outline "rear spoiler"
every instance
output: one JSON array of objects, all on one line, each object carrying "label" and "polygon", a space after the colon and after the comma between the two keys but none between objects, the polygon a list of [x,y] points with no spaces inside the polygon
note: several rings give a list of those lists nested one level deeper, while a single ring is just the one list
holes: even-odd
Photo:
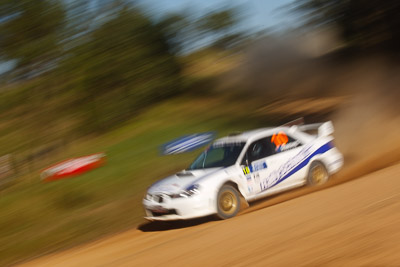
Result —
[{"label": "rear spoiler", "polygon": [[304,125],[304,119],[305,118],[301,117],[300,118],[293,120],[282,125],[280,126],[287,126],[285,127],[295,126]]},{"label": "rear spoiler", "polygon": [[319,137],[324,136],[328,136],[334,133],[334,128],[332,122],[330,121],[322,123],[306,124],[304,124],[304,118],[302,117],[284,124],[281,126],[285,126],[300,130],[306,132],[311,132],[318,131],[318,135]]}]

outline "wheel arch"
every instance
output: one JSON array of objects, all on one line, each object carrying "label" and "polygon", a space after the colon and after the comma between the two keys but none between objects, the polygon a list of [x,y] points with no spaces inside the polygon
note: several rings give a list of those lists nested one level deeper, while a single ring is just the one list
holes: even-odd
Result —
[{"label": "wheel arch", "polygon": [[318,164],[322,165],[322,166],[325,170],[327,177],[326,181],[324,183],[328,180],[330,179],[330,174],[328,170],[327,165],[323,160],[317,159],[313,159],[309,164],[307,170],[307,174],[306,178],[307,184],[310,184],[310,180],[309,182],[310,177],[310,173],[312,166]]},{"label": "wheel arch", "polygon": [[237,183],[231,180],[228,180],[221,184],[220,188],[225,185],[231,185],[233,187],[239,192],[240,196],[240,197],[244,198],[244,195],[240,189]]},{"label": "wheel arch", "polygon": [[231,180],[228,180],[221,184],[220,188],[221,188],[225,185],[229,185],[235,188],[239,194],[239,195],[241,202],[241,209],[245,209],[245,208],[249,207],[248,201],[247,200],[245,196],[237,183]]},{"label": "wheel arch", "polygon": [[326,160],[323,159],[325,158],[319,155],[318,155],[314,157],[313,157],[307,165],[307,172],[306,170],[307,176],[309,172],[312,165],[313,164],[317,162],[322,164],[328,172],[329,173],[327,166],[327,164]]}]

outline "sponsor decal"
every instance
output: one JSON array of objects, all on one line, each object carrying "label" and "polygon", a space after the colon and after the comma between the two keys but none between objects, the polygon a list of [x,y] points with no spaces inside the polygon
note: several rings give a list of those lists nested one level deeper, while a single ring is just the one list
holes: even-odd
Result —
[{"label": "sponsor decal", "polygon": [[250,167],[250,171],[253,172],[259,171],[263,169],[266,169],[267,167],[267,166],[266,162],[258,162],[256,163],[252,163]]},{"label": "sponsor decal", "polygon": [[267,168],[267,166],[266,162],[256,162],[258,163],[253,163],[249,166],[246,166],[242,168],[244,174],[247,175],[251,173],[259,171],[263,169]]},{"label": "sponsor decal", "polygon": [[288,143],[284,145],[282,145],[278,148],[276,148],[277,153],[278,152],[281,152],[286,151],[297,147],[301,144],[297,141],[289,143]]},{"label": "sponsor decal", "polygon": [[246,175],[250,173],[250,170],[248,166],[244,167],[243,166],[243,170],[242,168],[244,174]]},{"label": "sponsor decal", "polygon": [[319,154],[322,154],[333,148],[332,142],[329,142],[315,150],[315,146],[309,145],[303,148],[300,152],[290,159],[284,164],[279,168],[271,173],[267,178],[262,180],[260,184],[261,190],[262,191],[266,190],[278,184],[286,179],[307,165],[310,160],[315,156]]}]

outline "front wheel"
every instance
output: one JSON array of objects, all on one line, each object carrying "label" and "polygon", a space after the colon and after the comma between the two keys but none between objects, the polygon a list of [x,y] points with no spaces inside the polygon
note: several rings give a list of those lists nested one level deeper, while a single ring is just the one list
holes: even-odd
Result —
[{"label": "front wheel", "polygon": [[228,219],[233,217],[237,214],[240,209],[240,197],[238,192],[233,186],[229,185],[225,185],[223,186],[222,186],[218,193],[217,200],[217,214],[216,214],[219,219]]},{"label": "front wheel", "polygon": [[307,181],[309,185],[313,186],[317,185],[321,185],[327,182],[329,178],[329,174],[322,162],[316,161],[311,163],[309,171]]}]

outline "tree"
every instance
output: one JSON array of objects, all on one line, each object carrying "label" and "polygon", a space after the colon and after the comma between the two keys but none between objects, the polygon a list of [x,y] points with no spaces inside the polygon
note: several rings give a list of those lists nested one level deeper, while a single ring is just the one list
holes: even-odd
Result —
[{"label": "tree", "polygon": [[197,27],[204,35],[212,38],[212,46],[221,49],[228,49],[235,46],[239,42],[244,38],[244,34],[233,29],[238,24],[239,20],[237,13],[237,10],[231,8],[217,11],[206,15],[201,18],[197,21]]},{"label": "tree", "polygon": [[224,10],[218,11],[208,14],[200,19],[198,23],[198,28],[202,30],[209,31],[217,33],[224,32],[228,30],[237,23],[235,12],[233,9],[228,9]]},{"label": "tree", "polygon": [[198,18],[186,14],[170,13],[163,17],[157,24],[161,31],[164,35],[170,47],[171,52],[176,53],[183,53],[197,49],[199,47],[213,46],[222,49],[226,49],[235,45],[244,38],[244,34],[237,31],[235,28],[239,20],[237,14],[237,10],[233,9],[224,9],[212,12]]},{"label": "tree", "polygon": [[361,0],[298,0],[298,5],[296,9],[304,14],[309,25],[319,26],[332,25],[336,26],[341,32],[343,39],[351,46],[365,48],[373,48],[388,49],[398,51],[400,50],[400,19],[398,15],[400,12],[400,2],[395,0],[388,0],[384,1],[374,0],[365,1]]},{"label": "tree", "polygon": [[24,69],[25,77],[39,73],[51,67],[51,63],[59,56],[61,48],[60,47],[61,33],[65,23],[65,11],[61,3],[55,0],[45,0],[32,2],[28,0],[0,0],[0,51],[2,60],[17,60],[16,69]]},{"label": "tree", "polygon": [[145,106],[176,93],[180,88],[180,67],[173,54],[170,53],[167,41],[159,28],[155,25],[137,9],[128,5],[124,7],[116,9],[114,14],[109,14],[109,18],[88,34],[85,42],[71,50],[66,63],[70,66],[70,71],[75,72],[77,77],[82,76],[81,85],[79,86],[83,107],[86,113],[85,125],[91,129],[101,131],[117,123],[126,119]]},{"label": "tree", "polygon": [[175,13],[170,13],[165,16],[159,21],[157,22],[156,27],[158,27],[166,39],[172,53],[176,54],[180,52],[184,49],[185,44],[188,40],[192,38],[193,30],[191,26],[191,21],[185,16],[181,14]]}]

